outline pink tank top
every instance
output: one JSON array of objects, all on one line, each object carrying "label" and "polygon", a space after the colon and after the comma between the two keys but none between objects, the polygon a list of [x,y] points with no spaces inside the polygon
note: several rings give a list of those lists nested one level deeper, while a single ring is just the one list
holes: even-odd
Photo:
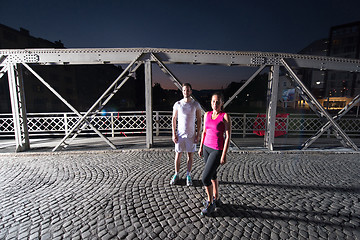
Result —
[{"label": "pink tank top", "polygon": [[216,119],[212,119],[212,115],[213,111],[207,113],[206,121],[205,125],[206,129],[206,133],[204,143],[204,145],[213,149],[219,150],[223,150],[224,144],[225,138],[224,140],[225,125],[223,121],[223,119],[225,114],[226,113],[222,112],[218,115]]}]

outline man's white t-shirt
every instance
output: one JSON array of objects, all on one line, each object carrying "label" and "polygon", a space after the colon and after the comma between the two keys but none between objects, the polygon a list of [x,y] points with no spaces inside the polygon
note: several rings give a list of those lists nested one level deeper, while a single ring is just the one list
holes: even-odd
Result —
[{"label": "man's white t-shirt", "polygon": [[197,110],[201,110],[201,107],[199,103],[192,99],[191,100],[190,102],[185,102],[185,99],[181,99],[183,100],[178,101],[174,104],[173,109],[174,111],[177,110],[177,133],[179,137],[184,138],[190,138],[194,137],[195,133],[195,126],[196,112]]}]

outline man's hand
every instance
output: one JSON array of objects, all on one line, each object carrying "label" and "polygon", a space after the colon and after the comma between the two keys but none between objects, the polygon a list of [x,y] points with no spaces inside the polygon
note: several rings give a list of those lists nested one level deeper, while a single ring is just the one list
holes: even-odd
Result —
[{"label": "man's hand", "polygon": [[173,135],[172,139],[175,144],[178,143],[178,138],[177,134],[173,134]]},{"label": "man's hand", "polygon": [[198,143],[200,139],[200,135],[198,134],[197,133],[194,139],[194,143],[197,144]]}]

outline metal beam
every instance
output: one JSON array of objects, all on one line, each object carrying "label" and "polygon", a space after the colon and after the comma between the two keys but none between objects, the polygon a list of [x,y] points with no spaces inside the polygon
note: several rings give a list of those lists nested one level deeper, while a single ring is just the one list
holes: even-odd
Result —
[{"label": "metal beam", "polygon": [[282,59],[291,59],[288,64],[293,67],[302,68],[308,68],[324,70],[334,70],[356,72],[360,72],[360,59],[354,59],[320,56],[314,56],[284,53],[260,52],[219,51],[208,50],[175,49],[153,48],[91,48],[89,49],[8,49],[0,50],[0,55],[5,55],[9,56],[3,61],[6,63],[34,63],[51,65],[58,64],[64,65],[71,64],[113,64],[130,63],[138,54],[145,54],[155,53],[158,59],[165,63],[200,64],[211,64],[233,66],[251,66],[276,65],[280,63]]}]

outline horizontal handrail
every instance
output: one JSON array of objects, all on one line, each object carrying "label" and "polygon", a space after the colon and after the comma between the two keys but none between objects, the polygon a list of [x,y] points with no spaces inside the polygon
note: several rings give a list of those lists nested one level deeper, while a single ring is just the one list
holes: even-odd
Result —
[{"label": "horizontal handrail", "polygon": [[[112,136],[132,134],[145,134],[146,122],[145,111],[122,111],[120,112],[106,112],[96,114],[94,117],[89,117],[89,121],[100,131],[104,133]],[[27,117],[29,132],[30,136],[44,136],[61,135],[66,134],[79,119],[77,115],[71,112],[51,112],[49,113],[28,113]],[[316,115],[310,114],[289,114],[286,118],[282,119],[283,122],[279,130],[285,131],[287,135],[295,136],[315,134],[324,124]],[[266,129],[257,123],[256,129],[253,124],[266,120],[258,117],[259,113],[229,113],[232,119],[232,133],[243,137],[255,135],[254,130],[262,131]],[[171,125],[172,111],[153,111],[153,128],[156,134],[164,133],[171,134]],[[338,123],[349,136],[360,137],[360,118],[350,115],[340,119]],[[0,137],[5,137],[14,136],[12,113],[0,113]],[[88,128],[81,134],[93,134],[92,129]]]}]

